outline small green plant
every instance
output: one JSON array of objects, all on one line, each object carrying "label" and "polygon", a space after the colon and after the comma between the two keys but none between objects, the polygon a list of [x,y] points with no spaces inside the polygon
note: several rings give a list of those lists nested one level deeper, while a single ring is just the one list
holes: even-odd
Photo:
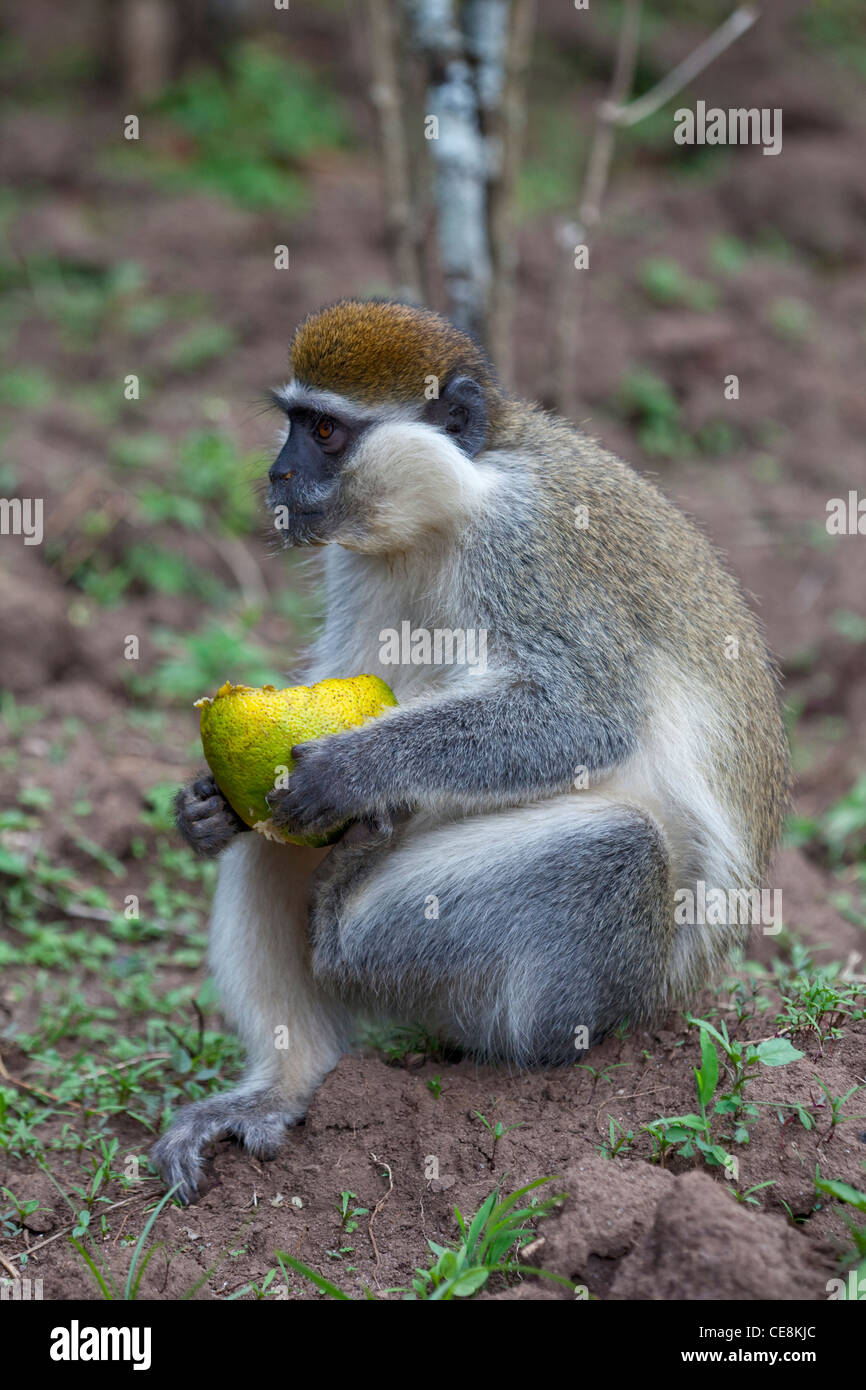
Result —
[{"label": "small green plant", "polygon": [[762,988],[762,980],[751,972],[745,979],[740,975],[726,977],[723,983],[723,991],[727,994],[729,1003],[733,1009],[737,1022],[741,1024],[751,1020],[771,1008],[771,1001]]},{"label": "small green plant", "polygon": [[608,1115],[609,1121],[609,1140],[597,1146],[603,1157],[612,1159],[620,1155],[624,1155],[632,1152],[634,1145],[634,1134],[632,1130],[627,1130],[612,1117]]},{"label": "small green plant", "polygon": [[[740,1144],[749,1142],[748,1121],[758,1117],[758,1108],[745,1101],[745,1089],[762,1065],[776,1067],[797,1060],[804,1055],[783,1038],[771,1038],[757,1044],[731,1039],[723,1021],[719,1032],[711,1023],[687,1015],[688,1022],[700,1029],[701,1049],[701,1068],[694,1068],[700,1113],[658,1119],[643,1127],[649,1134],[654,1146],[654,1160],[664,1165],[668,1152],[674,1150],[678,1157],[690,1158],[699,1153],[710,1166],[722,1166],[732,1172],[736,1169],[735,1160],[715,1139],[713,1132],[714,1117],[727,1115],[734,1127],[731,1139]],[[719,1058],[713,1039],[720,1045],[731,1080],[730,1089],[716,1098],[720,1077]]]},{"label": "small green plant", "polygon": [[631,1065],[630,1063],[609,1063],[600,1068],[596,1068],[586,1063],[576,1063],[576,1067],[587,1071],[592,1078],[594,1085],[596,1085],[600,1082],[610,1083],[612,1079],[611,1074],[613,1070]]},{"label": "small green plant", "polygon": [[687,452],[690,444],[689,437],[682,424],[680,407],[672,391],[662,379],[647,369],[636,367],[628,372],[620,384],[617,394],[617,404],[621,413],[635,424],[641,446],[648,455],[673,458],[680,457]]},{"label": "small green plant", "polygon": [[438,1100],[441,1094],[442,1086],[441,1075],[438,1074],[427,1080],[427,1086],[434,1098]]},{"label": "small green plant", "polygon": [[816,1167],[816,1191],[823,1194],[832,1196],[843,1202],[852,1206],[859,1212],[866,1215],[866,1194],[849,1184],[839,1180],[821,1178],[820,1169]]},{"label": "small green plant", "polygon": [[[832,1197],[866,1217],[866,1193],[841,1180],[823,1178],[820,1173],[820,1169],[816,1164],[815,1189],[818,1194]],[[844,1263],[843,1268],[858,1262],[853,1270],[855,1287],[866,1277],[866,1222],[861,1224],[853,1217],[845,1216],[845,1221],[853,1240],[853,1250]]]},{"label": "small green plant", "polygon": [[831,616],[833,629],[847,640],[855,644],[866,643],[866,618],[861,614],[849,609],[837,609]]},{"label": "small green plant", "polygon": [[784,1037],[771,1037],[757,1044],[730,1038],[725,1021],[720,1022],[720,1031],[707,1021],[695,1018],[687,1013],[688,1024],[702,1029],[702,1044],[704,1035],[710,1034],[721,1046],[731,1078],[730,1090],[725,1092],[717,1108],[717,1113],[738,1115],[742,1112],[751,1114],[744,1101],[745,1090],[763,1066],[778,1067],[800,1059],[804,1054],[796,1048]]},{"label": "small green plant", "polygon": [[286,1296],[287,1289],[285,1284],[281,1284],[271,1287],[278,1272],[277,1268],[271,1268],[260,1283],[252,1281],[228,1296],[227,1301],[237,1301],[249,1293],[253,1294],[256,1301],[264,1300],[269,1297],[281,1299]]},{"label": "small green plant", "polygon": [[225,530],[238,535],[247,535],[257,514],[258,502],[253,482],[260,470],[260,461],[257,456],[240,454],[233,440],[219,428],[190,431],[181,442],[174,474],[187,480],[184,489],[189,496],[215,508]]},{"label": "small green plant", "polygon": [[[353,1301],[350,1295],[341,1289],[328,1279],[295,1257],[283,1251],[277,1250],[275,1254],[288,1286],[289,1282],[288,1270],[292,1269],[315,1285],[318,1289],[332,1299],[342,1301]],[[369,1290],[365,1288],[365,1299],[372,1301],[377,1301],[375,1295]]]},{"label": "small green plant", "polygon": [[130,683],[136,694],[147,695],[151,693],[167,700],[189,701],[216,690],[224,681],[226,669],[243,671],[247,683],[254,685],[274,684],[280,687],[283,683],[267,651],[248,635],[249,624],[242,620],[235,622],[221,622],[214,620],[195,633],[184,634],[158,629],[152,634],[165,653],[153,672],[146,677],[130,678]]},{"label": "small green plant", "polygon": [[23,409],[39,410],[45,408],[54,395],[54,389],[50,380],[41,368],[23,367],[5,371],[0,386],[0,404]]},{"label": "small green plant", "polygon": [[792,297],[783,297],[774,300],[770,307],[768,315],[770,326],[778,337],[790,341],[804,340],[811,330],[813,320],[811,307],[803,301]]},{"label": "small green plant", "polygon": [[48,1168],[43,1164],[43,1170],[69,1206],[76,1220],[72,1235],[75,1240],[90,1232],[94,1216],[99,1215],[98,1227],[103,1236],[108,1234],[107,1215],[99,1212],[100,1207],[111,1206],[112,1200],[104,1190],[112,1180],[123,1180],[126,1187],[124,1175],[114,1171],[113,1164],[119,1145],[118,1138],[99,1139],[99,1152],[89,1154],[92,1174],[89,1187],[73,1183],[69,1194],[62,1188]]},{"label": "small green plant", "polygon": [[760,1207],[760,1203],[754,1194],[763,1189],[776,1184],[777,1180],[773,1179],[752,1186],[742,1191],[731,1185],[726,1186],[725,1190],[729,1191],[738,1204],[748,1204]]},{"label": "small green plant", "polygon": [[158,465],[168,463],[172,453],[172,445],[169,437],[152,432],[133,433],[129,432],[112,439],[109,446],[109,457],[120,469],[132,471],[152,468]]},{"label": "small green plant", "polygon": [[172,343],[167,355],[168,365],[177,371],[191,372],[212,361],[228,355],[235,345],[235,335],[228,325],[216,322],[202,322],[185,329]]},{"label": "small green plant", "polygon": [[251,42],[239,45],[229,54],[226,72],[207,67],[190,74],[162,96],[158,109],[182,128],[192,146],[192,157],[181,164],[166,164],[162,171],[172,181],[193,179],[251,208],[300,207],[306,200],[299,162],[316,151],[343,143],[347,127],[331,93],[303,67]]},{"label": "small green plant", "polygon": [[822,1051],[825,1041],[842,1037],[843,1025],[863,1018],[866,1014],[866,994],[859,982],[841,978],[837,962],[822,966],[814,965],[808,952],[798,943],[794,943],[790,965],[780,961],[773,963],[783,1007],[776,1016],[776,1028],[793,1033],[807,1033],[815,1036]]},{"label": "small green plant", "polygon": [[642,263],[639,273],[640,284],[651,302],[664,306],[680,306],[700,311],[712,309],[718,303],[718,293],[711,284],[691,277],[679,263],[668,257],[650,257]]},{"label": "small green plant", "polygon": [[506,1134],[526,1125],[526,1122],[519,1122],[506,1126],[500,1121],[494,1123],[490,1121],[480,1112],[476,1110],[474,1114],[479,1118],[492,1136],[492,1148],[488,1160],[491,1167],[495,1166],[495,1161],[497,1144]]},{"label": "small green plant", "polygon": [[721,1146],[713,1142],[711,1118],[707,1112],[716,1090],[719,1074],[718,1056],[707,1031],[701,1030],[702,1067],[693,1069],[696,1080],[700,1114],[689,1113],[681,1116],[661,1118],[643,1127],[649,1134],[655,1146],[654,1158],[663,1166],[669,1150],[673,1149],[678,1156],[691,1159],[698,1151],[708,1164],[734,1170],[734,1160]]},{"label": "small green plant", "polygon": [[[410,1287],[390,1289],[386,1292],[401,1293],[406,1300],[443,1301],[472,1296],[480,1291],[493,1275],[535,1274],[573,1288],[572,1282],[552,1272],[521,1264],[519,1253],[535,1236],[534,1223],[566,1199],[563,1193],[540,1201],[534,1196],[521,1208],[517,1204],[536,1189],[555,1179],[549,1177],[537,1179],[504,1198],[500,1198],[501,1184],[491,1193],[468,1225],[457,1207],[453,1210],[462,1237],[456,1245],[448,1248],[428,1239],[428,1246],[437,1259],[429,1269],[418,1269]],[[277,1250],[276,1257],[288,1282],[288,1267],[302,1275],[329,1297],[341,1301],[351,1301],[351,1296],[324,1276],[285,1252]],[[374,1301],[375,1295],[365,1288],[364,1298]]]},{"label": "small green plant", "polygon": [[738,238],[725,234],[719,234],[712,238],[709,247],[709,265],[714,272],[728,276],[738,275],[748,263],[750,255],[749,248]]},{"label": "small green plant", "polygon": [[741,437],[737,429],[727,421],[717,419],[707,421],[695,431],[695,444],[702,454],[712,457],[717,457],[733,453],[741,445]]},{"label": "small green plant", "polygon": [[369,1208],[351,1205],[358,1201],[357,1195],[350,1191],[343,1191],[340,1195],[337,1205],[343,1232],[348,1236],[358,1229],[358,1222],[355,1218],[369,1214]]},{"label": "small green plant", "polygon": [[834,1095],[831,1089],[816,1075],[815,1081],[824,1094],[826,1102],[830,1110],[830,1124],[829,1131],[826,1137],[830,1138],[840,1124],[865,1119],[866,1115],[862,1113],[851,1115],[842,1115],[842,1110],[849,1099],[865,1087],[861,1084],[856,1084],[842,1095]]},{"label": "small green plant", "polygon": [[432,1241],[427,1242],[437,1259],[429,1269],[417,1269],[410,1290],[399,1290],[409,1299],[446,1301],[454,1298],[471,1296],[484,1287],[493,1274],[537,1273],[571,1287],[570,1281],[550,1273],[522,1265],[519,1260],[519,1251],[535,1237],[535,1228],[528,1223],[544,1215],[564,1199],[562,1195],[519,1208],[516,1204],[534,1189],[554,1179],[545,1178],[526,1185],[504,1199],[499,1199],[499,1186],[487,1198],[468,1226],[458,1208],[454,1209],[462,1239],[456,1247],[444,1247]]},{"label": "small green plant", "polygon": [[383,1025],[369,1025],[363,1035],[364,1042],[380,1054],[388,1065],[405,1066],[412,1060],[426,1057],[440,1059],[443,1055],[443,1047],[441,1042],[423,1029],[416,1026],[387,1024]]},{"label": "small green plant", "polygon": [[40,1207],[39,1199],[19,1200],[9,1188],[4,1186],[1,1190],[8,1200],[12,1203],[12,1207],[6,1211],[0,1213],[0,1222],[7,1237],[14,1238],[20,1234],[27,1217],[33,1215]]},{"label": "small green plant", "polygon": [[89,1270],[105,1300],[135,1301],[138,1296],[141,1281],[151,1257],[160,1246],[154,1244],[144,1253],[152,1229],[161,1211],[173,1196],[176,1188],[172,1187],[161,1199],[153,1209],[136,1244],[122,1295],[111,1274],[104,1265],[100,1267],[75,1233],[70,1238],[70,1243]]},{"label": "small green plant", "polygon": [[825,3],[810,5],[797,14],[794,23],[796,31],[802,34],[811,53],[828,58],[838,66],[851,68],[862,78],[866,78],[866,36],[863,25],[863,12],[859,0],[825,0]]},{"label": "small green plant", "polygon": [[3,690],[0,694],[0,720],[4,724],[9,735],[14,738],[20,737],[29,724],[36,723],[45,718],[45,710],[39,707],[19,704],[11,691]]},{"label": "small green plant", "polygon": [[866,863],[866,775],[853,784],[850,790],[826,811],[820,821],[820,830],[827,846],[832,863]]}]

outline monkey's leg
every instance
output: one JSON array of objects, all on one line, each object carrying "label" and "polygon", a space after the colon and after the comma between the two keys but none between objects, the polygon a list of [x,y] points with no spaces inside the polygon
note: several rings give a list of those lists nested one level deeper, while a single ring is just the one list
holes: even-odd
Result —
[{"label": "monkey's leg", "polygon": [[427,1026],[471,1051],[522,1065],[568,1062],[624,1019],[646,1018],[666,1000],[674,929],[667,845],[654,819],[630,806],[578,794],[487,816],[476,816],[430,829],[409,828],[392,850],[373,850],[366,875],[355,850],[338,844],[312,889],[311,926],[314,975],[331,989]]},{"label": "monkey's leg", "polygon": [[249,1069],[237,1088],[187,1106],[152,1150],[152,1158],[168,1186],[179,1183],[181,1200],[190,1201],[199,1187],[203,1146],[221,1135],[234,1135],[255,1156],[272,1156],[284,1138],[285,1128],[303,1118],[310,1096],[343,1052],[347,1020],[342,1006],[330,999],[312,977],[308,959],[306,903],[310,875],[325,852],[281,845],[253,833],[239,838],[223,855],[212,913],[210,948],[211,962],[224,1010],[246,1047]]}]

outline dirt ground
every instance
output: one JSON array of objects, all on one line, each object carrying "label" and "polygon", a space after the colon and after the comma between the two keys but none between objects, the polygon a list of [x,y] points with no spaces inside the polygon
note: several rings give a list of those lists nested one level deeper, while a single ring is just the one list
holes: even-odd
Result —
[{"label": "dirt ground", "polygon": [[[172,480],[173,460],[137,471],[118,462],[130,440],[154,435],[177,447],[191,428],[220,428],[249,462],[250,479],[265,472],[275,421],[259,408],[265,388],[282,380],[292,326],[320,301],[387,289],[391,274],[383,230],[381,182],[364,94],[365,33],[337,7],[293,4],[291,51],[340,88],[356,143],[307,158],[308,207],[289,214],[251,211],[200,189],[167,187],[102,157],[116,141],[121,98],[90,82],[62,101],[34,98],[15,64],[0,171],[12,197],[3,207],[4,267],[42,258],[90,272],[130,261],[143,268],[149,298],[189,297],[189,315],[230,330],[232,350],[178,369],[176,318],[137,335],[110,313],[93,333],[62,332],[34,294],[10,292],[1,341],[10,372],[43,372],[50,389],[6,402],[3,452],[22,495],[45,497],[45,546],[0,537],[3,711],[0,851],[63,866],[76,886],[68,916],[50,895],[24,940],[19,918],[3,913],[0,1092],[32,1104],[41,1144],[9,1142],[21,1112],[0,1115],[2,1185],[42,1206],[0,1244],[6,1269],[32,1248],[25,1271],[44,1280],[45,1298],[100,1298],[100,1288],[65,1235],[71,1219],[61,1194],[91,1174],[91,1144],[65,1142],[69,1131],[119,1138],[115,1168],[144,1155],[168,1101],[189,1095],[167,1033],[149,1033],[145,1006],[132,1005],[128,978],[145,955],[175,1040],[219,1029],[218,1008],[201,992],[209,875],[189,869],[147,792],[183,781],[196,766],[196,720],[186,695],[132,685],[123,649],[129,633],[141,638],[136,675],[151,676],[174,648],[165,634],[195,634],[210,617],[206,586],[154,587],[138,575],[109,603],[105,586],[139,541],[185,556],[228,597],[226,630],[252,635],[278,674],[289,674],[308,632],[309,580],[270,549],[261,512],[247,533],[196,529],[138,506],[141,485]],[[786,142],[779,158],[740,148],[685,178],[670,148],[626,142],[611,188],[582,326],[578,389],[584,426],[658,482],[706,530],[752,598],[781,667],[797,775],[795,825],[819,822],[866,774],[866,538],[826,533],[827,499],[866,493],[864,87],[835,50],[814,48],[795,4],[779,3],[747,40],[709,69],[696,93],[711,103],[782,107]],[[815,1196],[814,1172],[864,1189],[866,1091],[854,1096],[835,1126],[828,1100],[866,1082],[866,1021],[850,1022],[834,1040],[807,1028],[790,1036],[803,1057],[781,1068],[761,1068],[748,1095],[762,1113],[739,1150],[736,1182],[692,1157],[653,1163],[649,1121],[694,1111],[699,1032],[676,1012],[654,1029],[612,1036],[577,1069],[514,1074],[405,1047],[362,1051],[341,1061],[276,1160],[258,1164],[229,1142],[216,1144],[206,1193],[195,1208],[162,1210],[139,1296],[222,1298],[261,1282],[284,1249],[353,1295],[406,1286],[434,1242],[455,1240],[454,1206],[472,1214],[490,1192],[549,1176],[569,1201],[542,1223],[530,1259],[604,1299],[824,1299],[852,1244],[839,1203]],[[784,895],[784,933],[754,936],[738,978],[757,982],[744,1007],[732,980],[687,1003],[693,1014],[754,1042],[771,1036],[780,988],[771,966],[799,943],[863,981],[866,928],[862,842],[835,856],[820,835],[793,832],[769,879]],[[570,8],[544,0],[534,70],[530,154],[544,156],[544,107],[585,130],[612,47],[599,20],[581,57]],[[545,402],[556,212],[540,204],[524,211],[516,345],[520,390]],[[85,1117],[67,1069],[116,1067],[121,1038],[145,1039],[150,1108],[110,1106]],[[122,1285],[156,1181],[125,1187],[112,1175],[98,1258]],[[93,41],[85,18],[14,5],[14,32],[27,53],[48,32],[49,55]],[[714,292],[698,310],[684,290],[648,292],[643,266],[662,257]],[[685,20],[653,32],[646,49],[661,72],[706,32]],[[159,928],[90,956],[130,894]],[[674,407],[623,403],[622,381],[639,366],[667,384]],[[491,1282],[482,1299],[568,1298],[570,1288],[530,1278]],[[74,1019],[43,1047],[32,1039],[47,1013]],[[116,404],[128,371],[151,385],[128,409]],[[288,241],[293,269],[274,285],[273,244]],[[239,1070],[234,1050],[200,1084],[227,1083]],[[604,1156],[612,1119],[633,1139],[615,1158]],[[657,451],[653,409],[676,434],[673,447]],[[719,383],[731,371],[740,377],[740,400],[725,403]],[[321,1296],[298,1274],[280,1295]],[[337,1206],[343,1191],[364,1214],[343,1223]],[[150,870],[155,854],[172,880],[168,899]],[[495,1145],[477,1113],[511,1128]],[[561,65],[570,57],[586,66],[571,87]],[[813,1126],[790,1121],[795,1104],[811,1112]],[[222,677],[260,679],[240,663]],[[238,595],[255,617],[238,626]],[[766,1182],[751,1202],[731,1200]],[[40,956],[38,929],[53,928]]]}]

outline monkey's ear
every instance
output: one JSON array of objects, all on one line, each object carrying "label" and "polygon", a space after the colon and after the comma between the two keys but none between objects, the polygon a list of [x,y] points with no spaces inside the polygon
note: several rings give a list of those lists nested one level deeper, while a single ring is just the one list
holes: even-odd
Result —
[{"label": "monkey's ear", "polygon": [[483,389],[473,377],[457,376],[450,381],[437,399],[430,401],[425,409],[424,417],[426,421],[443,429],[469,457],[474,457],[484,446],[487,430],[487,410]]}]

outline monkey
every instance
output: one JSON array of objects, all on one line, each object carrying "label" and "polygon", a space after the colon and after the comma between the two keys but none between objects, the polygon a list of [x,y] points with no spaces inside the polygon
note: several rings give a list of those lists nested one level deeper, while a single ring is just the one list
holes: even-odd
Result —
[{"label": "monkey", "polygon": [[[698,527],[652,483],[568,422],[505,391],[481,346],[432,310],[396,302],[343,300],[306,317],[291,340],[289,382],[273,394],[284,417],[283,444],[269,471],[268,502],[283,545],[322,549],[327,610],[303,680],[374,672],[391,685],[399,703],[371,722],[291,748],[292,772],[267,795],[275,826],[317,833],[342,823],[350,828],[330,849],[279,844],[246,830],[207,775],[179,792],[179,830],[199,852],[220,857],[211,924],[210,961],[224,1010],[245,1044],[249,1068],[235,1089],[190,1104],[155,1146],[152,1161],[183,1202],[196,1199],[205,1148],[216,1137],[234,1136],[255,1156],[272,1157],[367,1015],[416,1024],[466,1054],[517,1068],[565,1066],[623,1022],[639,1026],[700,989],[748,934],[749,922],[678,920],[681,890],[748,890],[763,882],[783,821],[791,776],[773,663],[744,595]],[[382,635],[408,621],[414,630],[486,633],[486,663],[386,661]]]}]

